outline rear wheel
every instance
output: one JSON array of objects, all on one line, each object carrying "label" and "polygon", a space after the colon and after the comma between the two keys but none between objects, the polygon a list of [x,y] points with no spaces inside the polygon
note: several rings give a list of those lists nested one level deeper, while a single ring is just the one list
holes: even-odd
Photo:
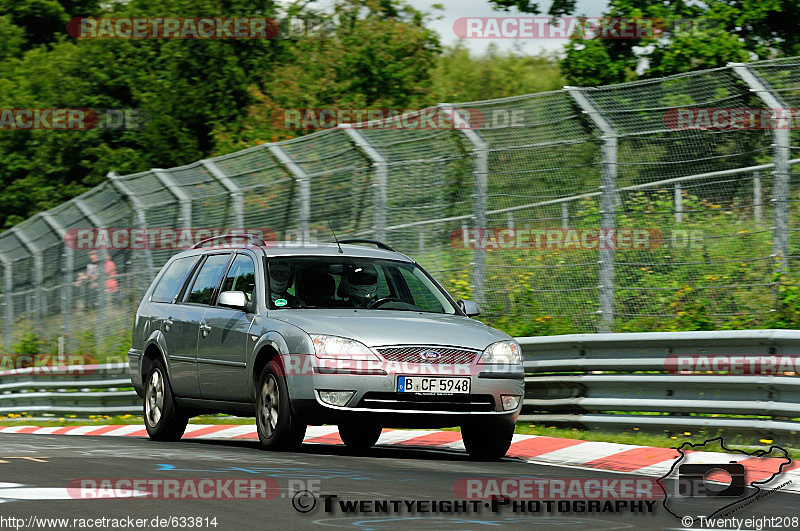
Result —
[{"label": "rear wheel", "polygon": [[499,425],[466,425],[461,428],[463,442],[467,451],[472,458],[477,461],[493,461],[501,459],[507,452],[510,447],[514,433],[514,424],[501,424]]},{"label": "rear wheel", "polygon": [[276,450],[283,450],[294,449],[302,443],[306,429],[306,424],[293,416],[289,402],[288,390],[278,361],[274,360],[263,369],[258,381],[256,403],[256,420],[258,435],[263,449]]},{"label": "rear wheel", "polygon": [[338,428],[340,437],[349,450],[359,452],[364,451],[375,445],[381,434],[382,428],[378,426],[368,425],[363,426],[343,425],[339,425]]},{"label": "rear wheel", "polygon": [[176,441],[180,439],[185,431],[189,417],[175,403],[165,368],[161,360],[154,360],[146,378],[145,390],[143,402],[143,415],[147,432],[151,439],[161,441]]}]

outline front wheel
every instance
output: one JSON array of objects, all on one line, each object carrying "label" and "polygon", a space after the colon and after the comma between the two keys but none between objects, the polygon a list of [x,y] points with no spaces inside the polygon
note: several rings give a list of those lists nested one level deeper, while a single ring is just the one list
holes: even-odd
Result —
[{"label": "front wheel", "polygon": [[466,425],[462,427],[462,437],[466,450],[473,459],[477,461],[495,461],[500,459],[506,454],[510,447],[514,433],[515,424],[502,424],[500,425]]},{"label": "front wheel", "polygon": [[302,443],[306,429],[306,424],[293,416],[289,402],[289,392],[278,361],[273,360],[263,370],[258,380],[256,402],[256,420],[258,436],[263,449],[276,450],[287,450],[296,448]]},{"label": "front wheel", "polygon": [[161,360],[154,360],[146,378],[146,383],[143,404],[143,415],[147,432],[151,439],[159,441],[176,441],[180,439],[185,431],[188,421],[188,417],[175,403],[165,368]]},{"label": "front wheel", "polygon": [[339,425],[338,429],[340,437],[348,449],[357,452],[365,451],[375,445],[381,435],[382,429],[380,426],[366,425],[357,426],[351,425]]}]

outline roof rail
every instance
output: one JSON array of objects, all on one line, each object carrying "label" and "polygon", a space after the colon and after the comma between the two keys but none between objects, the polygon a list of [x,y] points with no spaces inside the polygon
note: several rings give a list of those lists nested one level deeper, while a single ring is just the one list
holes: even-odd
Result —
[{"label": "roof rail", "polygon": [[378,247],[378,248],[392,252],[396,252],[391,247],[384,243],[376,240],[366,239],[342,239],[337,241],[342,244],[363,243],[372,244]]},{"label": "roof rail", "polygon": [[249,238],[248,244],[258,246],[264,246],[265,242],[257,235],[246,233],[228,233],[219,235],[199,241],[190,248],[193,249],[201,248],[206,243],[220,239],[240,238],[242,237]]}]

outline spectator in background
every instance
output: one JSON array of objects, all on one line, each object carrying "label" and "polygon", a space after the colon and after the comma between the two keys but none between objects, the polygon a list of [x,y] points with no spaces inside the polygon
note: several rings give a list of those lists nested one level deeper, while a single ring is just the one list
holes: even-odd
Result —
[{"label": "spectator in background", "polygon": [[[89,253],[89,262],[86,267],[86,272],[78,273],[75,285],[79,287],[85,284],[87,285],[87,292],[85,297],[86,307],[96,307],[98,282],[99,273],[98,266],[98,256],[97,251],[93,250]],[[105,291],[108,295],[107,303],[111,303],[116,299],[116,295],[118,291],[117,268],[110,256],[106,252],[106,260],[104,264],[105,286]]]}]

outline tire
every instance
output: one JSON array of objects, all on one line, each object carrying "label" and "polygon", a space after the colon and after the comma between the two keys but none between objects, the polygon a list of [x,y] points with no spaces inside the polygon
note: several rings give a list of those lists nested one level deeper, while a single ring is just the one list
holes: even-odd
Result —
[{"label": "tire", "polygon": [[462,437],[466,450],[474,461],[495,461],[500,459],[505,456],[511,444],[514,433],[514,424],[502,424],[500,425],[468,425],[462,426]]},{"label": "tire", "polygon": [[184,433],[188,422],[189,416],[178,407],[175,402],[164,364],[161,360],[154,360],[145,380],[143,404],[143,419],[150,439],[158,441],[178,441]]},{"label": "tire", "polygon": [[256,391],[256,420],[257,430],[262,449],[273,450],[292,450],[300,446],[305,435],[306,424],[294,416],[290,406],[288,389],[279,362],[273,359],[263,370],[258,380]]},{"label": "tire", "polygon": [[370,425],[363,425],[359,426],[349,425],[339,425],[338,428],[340,436],[347,448],[355,452],[363,452],[374,446],[381,434],[382,428],[378,426]]}]

